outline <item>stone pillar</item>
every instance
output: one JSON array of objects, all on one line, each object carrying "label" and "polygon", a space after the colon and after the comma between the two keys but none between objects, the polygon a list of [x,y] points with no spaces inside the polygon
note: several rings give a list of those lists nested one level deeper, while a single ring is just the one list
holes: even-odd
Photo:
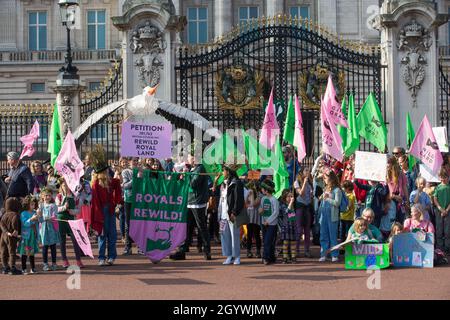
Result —
[{"label": "stone pillar", "polygon": [[78,127],[81,123],[81,118],[80,107],[81,101],[80,96],[80,92],[85,90],[84,86],[80,85],[80,79],[62,79],[60,76],[56,81],[56,87],[53,88],[56,94],[56,100],[58,107],[60,126],[61,131],[65,137],[69,129],[73,133]]},{"label": "stone pillar", "polygon": [[318,6],[317,10],[318,14],[318,23],[329,28],[334,32],[336,33],[337,31],[337,1],[335,0],[318,0]]},{"label": "stone pillar", "polygon": [[284,9],[283,2],[285,1],[278,1],[268,0],[270,1],[266,1],[267,11],[267,17],[273,17],[279,14],[283,15],[284,13]]},{"label": "stone pillar", "polygon": [[215,0],[214,3],[214,37],[218,37],[222,36],[231,30],[233,21],[232,1],[226,0]]},{"label": "stone pillar", "polygon": [[387,66],[384,86],[386,99],[386,122],[388,122],[388,146],[390,151],[396,145],[406,147],[406,117],[409,112],[416,131],[426,113],[433,127],[438,124],[438,100],[439,70],[438,49],[436,40],[438,27],[448,21],[448,14],[439,14],[434,3],[428,1],[410,0],[384,1],[380,14],[375,20],[375,25],[381,32],[382,63]]}]

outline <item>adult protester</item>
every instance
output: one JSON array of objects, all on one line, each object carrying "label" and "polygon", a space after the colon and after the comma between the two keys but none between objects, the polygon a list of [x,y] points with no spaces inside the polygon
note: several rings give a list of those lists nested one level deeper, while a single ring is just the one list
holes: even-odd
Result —
[{"label": "adult protester", "polygon": [[[235,265],[240,265],[240,227],[237,222],[237,217],[241,214],[243,214],[244,204],[244,189],[242,181],[238,177],[236,173],[238,166],[236,165],[230,165],[228,166],[224,166],[223,172],[224,182],[221,187],[221,191],[219,207],[222,252],[223,256],[227,257],[223,264],[228,265],[232,263]],[[220,177],[219,174],[216,178],[215,184]]]},{"label": "adult protester", "polygon": [[407,182],[408,192],[410,193],[415,190],[416,190],[416,184],[417,174],[414,170],[412,171],[410,170],[408,156],[404,155],[398,158],[398,162],[400,166],[402,171],[406,177],[407,178]]},{"label": "adult protester", "polygon": [[[207,226],[207,215],[206,210],[209,196],[208,179],[205,168],[193,155],[189,155],[188,162],[191,166],[191,175],[190,186],[191,190],[188,195],[188,203],[187,207],[194,217],[198,230],[201,235],[203,244],[203,251],[205,260],[211,260],[210,238]],[[185,260],[185,253],[188,247],[188,240],[184,243],[175,254],[171,255],[170,258],[174,260]]]},{"label": "adult protester", "polygon": [[35,185],[33,194],[38,195],[42,189],[46,187],[47,183],[48,174],[43,169],[43,165],[41,161],[36,160],[32,162],[31,166],[31,170]]},{"label": "adult protester", "polygon": [[84,163],[84,179],[90,182],[92,178],[93,169],[91,161],[90,155],[88,152],[85,156]]},{"label": "adult protester", "polygon": [[[388,159],[387,166],[387,175],[386,180],[389,190],[391,199],[395,201],[397,208],[397,222],[403,223],[406,217],[409,212],[409,196],[407,184],[407,179],[405,175],[402,171],[395,156]],[[376,225],[379,226],[379,224]]]},{"label": "adult protester", "polygon": [[[362,213],[361,219],[362,218],[367,221],[368,225],[368,229],[371,233],[374,239],[378,240],[379,242],[383,242],[383,237],[381,231],[374,225],[373,224],[375,218],[375,214],[373,210],[370,208],[365,208]],[[354,233],[354,226],[353,226],[349,228],[349,233]]]},{"label": "adult protester", "polygon": [[123,255],[132,255],[132,240],[129,234],[130,229],[131,209],[133,200],[132,199],[132,190],[133,174],[133,170],[139,168],[139,159],[136,157],[130,159],[130,168],[125,168],[122,172],[122,184],[121,186],[124,192],[124,202],[125,224],[125,246],[124,250]]},{"label": "adult protester", "polygon": [[289,176],[289,188],[292,188],[292,186],[298,173],[299,171],[300,173],[300,166],[299,162],[295,159],[294,155],[294,151],[292,150],[291,146],[284,146],[282,149],[284,159]]},{"label": "adult protester", "polygon": [[5,180],[5,183],[8,185],[6,197],[15,197],[21,199],[28,195],[33,194],[35,185],[33,177],[31,172],[27,165],[22,162],[19,158],[21,156],[16,152],[12,151],[7,154],[7,162],[10,168],[8,176]]},{"label": "adult protester", "polygon": [[305,168],[298,174],[294,185],[296,197],[295,207],[296,209],[296,224],[300,239],[297,239],[296,247],[297,257],[300,257],[300,241],[303,233],[304,237],[304,256],[311,259],[310,246],[311,228],[314,217],[313,206],[313,183],[309,168]]},{"label": "adult protester", "polygon": [[397,159],[402,156],[406,154],[406,152],[404,148],[399,146],[396,146],[393,148],[392,155]]},{"label": "adult protester", "polygon": [[435,231],[433,224],[428,220],[424,220],[424,214],[422,206],[419,204],[414,204],[411,209],[411,218],[406,219],[404,222],[404,226],[403,231],[406,232],[411,232],[416,229],[419,229],[427,233],[434,233]]}]

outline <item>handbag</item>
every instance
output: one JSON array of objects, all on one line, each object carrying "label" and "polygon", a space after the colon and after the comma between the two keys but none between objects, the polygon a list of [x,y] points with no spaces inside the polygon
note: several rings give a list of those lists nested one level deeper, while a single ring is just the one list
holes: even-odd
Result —
[{"label": "handbag", "polygon": [[241,210],[240,214],[235,217],[235,222],[237,227],[240,227],[249,223],[250,223],[250,221],[247,210],[245,207]]}]

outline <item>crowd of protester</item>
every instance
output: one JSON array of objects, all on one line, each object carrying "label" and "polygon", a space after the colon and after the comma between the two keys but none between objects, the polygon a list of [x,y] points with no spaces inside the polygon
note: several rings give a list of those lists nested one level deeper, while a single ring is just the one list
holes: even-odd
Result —
[{"label": "crowd of protester", "polygon": [[[6,156],[11,171],[0,181],[1,235],[0,248],[4,274],[19,274],[36,273],[35,254],[42,253],[43,271],[58,270],[57,259],[59,253],[64,269],[70,265],[66,252],[67,236],[72,240],[76,263],[81,269],[83,255],[66,221],[82,217],[94,242],[98,243],[99,266],[113,265],[117,256],[117,218],[124,249],[121,255],[133,255],[133,240],[130,236],[133,168],[170,172],[192,172],[188,201],[187,234],[186,241],[169,258],[183,261],[195,241],[198,252],[204,255],[205,260],[211,260],[211,242],[220,243],[225,264],[241,264],[241,249],[246,250],[246,258],[258,258],[265,264],[276,263],[281,256],[282,263],[295,263],[301,258],[313,258],[311,244],[320,245],[320,256],[316,257],[320,263],[329,259],[333,262],[339,261],[340,250],[329,251],[334,245],[346,240],[392,243],[393,235],[418,229],[435,234],[435,248],[450,255],[450,154],[444,154],[444,163],[437,174],[441,183],[430,183],[420,176],[417,163],[410,169],[408,156],[403,148],[395,147],[388,158],[386,182],[364,181],[354,177],[354,156],[349,157],[341,163],[325,155],[320,155],[312,168],[303,166],[295,160],[292,147],[284,146],[283,152],[289,174],[289,186],[278,199],[274,196],[275,186],[272,176],[262,175],[258,180],[249,180],[247,175],[237,176],[239,166],[223,164],[224,183],[218,184],[219,176],[207,175],[203,165],[191,155],[186,161],[128,158],[121,158],[112,166],[94,167],[89,154],[84,159],[85,173],[76,196],[71,192],[66,183],[49,164],[34,160],[29,167],[19,159],[18,153],[12,151]],[[16,254],[21,257],[21,268],[16,268]],[[145,254],[140,248],[136,248],[138,254]],[[48,250],[51,256],[51,265],[48,261]],[[28,260],[31,268],[27,271]]]}]

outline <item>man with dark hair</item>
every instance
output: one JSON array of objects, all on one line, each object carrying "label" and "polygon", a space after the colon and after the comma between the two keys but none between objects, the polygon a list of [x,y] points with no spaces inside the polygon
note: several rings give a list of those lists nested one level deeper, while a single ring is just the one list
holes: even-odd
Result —
[{"label": "man with dark hair", "polygon": [[22,198],[28,195],[33,193],[35,183],[31,172],[27,165],[24,164],[19,158],[19,153],[12,151],[7,154],[7,161],[10,168],[10,171],[5,181],[8,185],[6,198],[13,197]]}]

